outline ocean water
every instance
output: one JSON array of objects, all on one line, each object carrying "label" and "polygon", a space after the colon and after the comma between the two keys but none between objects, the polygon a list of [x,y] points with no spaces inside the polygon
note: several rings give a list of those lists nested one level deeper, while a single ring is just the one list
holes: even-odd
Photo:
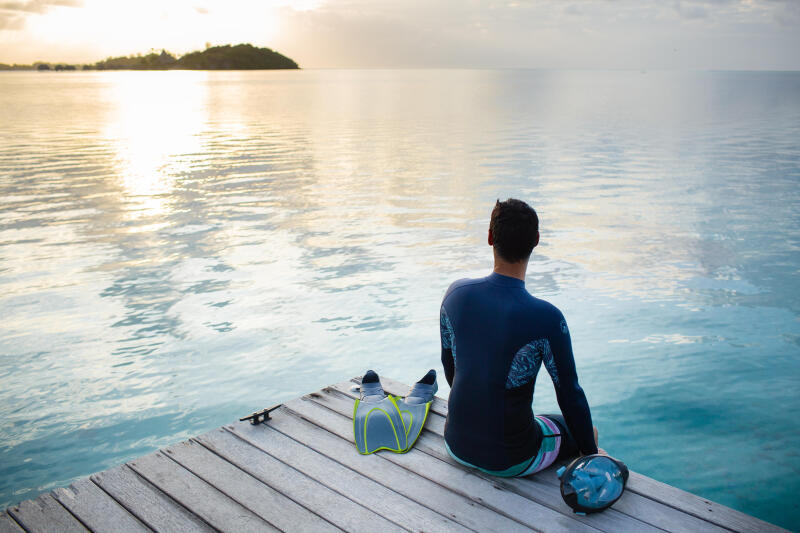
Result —
[{"label": "ocean water", "polygon": [[[430,368],[439,368],[438,313],[444,290],[456,278],[489,274],[492,250],[484,241],[494,199],[512,196],[528,200],[540,214],[542,238],[528,269],[527,289],[559,306],[570,323],[580,380],[587,394],[603,447],[647,475],[792,529],[800,529],[800,278],[800,73],[742,72],[464,71],[459,70],[323,71],[286,72],[206,72],[2,73],[0,86],[0,508],[223,424],[251,412],[362,373],[368,368],[410,383]],[[557,408],[548,375],[541,372],[533,407],[538,412]]]}]

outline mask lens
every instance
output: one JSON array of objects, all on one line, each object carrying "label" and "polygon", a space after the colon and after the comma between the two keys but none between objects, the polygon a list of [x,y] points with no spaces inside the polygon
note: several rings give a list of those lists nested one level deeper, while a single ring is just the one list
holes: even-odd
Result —
[{"label": "mask lens", "polygon": [[580,506],[593,509],[602,509],[614,502],[621,494],[624,487],[624,481],[622,471],[616,462],[605,456],[594,456],[578,462],[568,475],[566,482],[575,494],[577,498],[577,502]]}]

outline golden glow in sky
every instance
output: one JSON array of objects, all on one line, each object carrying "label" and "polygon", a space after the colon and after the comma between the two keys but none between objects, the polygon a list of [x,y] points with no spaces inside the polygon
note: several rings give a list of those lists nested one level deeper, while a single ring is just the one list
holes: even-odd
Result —
[{"label": "golden glow in sky", "polygon": [[62,8],[30,21],[30,30],[40,42],[46,42],[56,45],[61,42],[79,42],[87,48],[96,47],[110,53],[124,53],[145,52],[150,47],[170,49],[180,53],[189,48],[201,46],[212,35],[218,39],[239,42],[239,36],[256,37],[267,41],[275,37],[274,18],[265,10],[247,9],[249,23],[242,24],[242,13],[232,9],[221,10],[216,13],[194,7],[187,1],[140,0],[136,3],[112,2],[105,0],[87,0],[83,8],[77,9]]},{"label": "golden glow in sky", "polygon": [[29,10],[21,9],[15,12],[0,7],[0,62],[13,63],[28,63],[38,60],[76,62],[92,62],[114,55],[125,55],[148,52],[152,48],[159,50],[163,48],[179,55],[194,50],[202,50],[206,44],[235,44],[246,42],[259,46],[270,46],[279,36],[276,11],[283,9],[302,11],[314,8],[319,3],[315,0],[285,0],[281,2],[254,0],[238,0],[234,2],[185,0],[136,0],[84,0],[78,5],[61,5],[71,0],[55,0],[28,4]]}]

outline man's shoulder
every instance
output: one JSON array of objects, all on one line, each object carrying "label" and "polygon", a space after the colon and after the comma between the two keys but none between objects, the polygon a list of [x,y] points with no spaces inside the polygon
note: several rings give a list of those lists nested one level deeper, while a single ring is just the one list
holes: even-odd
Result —
[{"label": "man's shoulder", "polygon": [[563,317],[562,313],[555,305],[548,301],[534,296],[530,294],[531,304],[534,308],[535,307],[538,312],[559,317]]},{"label": "man's shoulder", "polygon": [[557,306],[545,300],[531,296],[531,303],[530,312],[533,317],[535,317],[535,321],[539,323],[549,330],[558,330],[565,334],[568,332],[566,321],[562,312]]},{"label": "man's shoulder", "polygon": [[477,285],[481,284],[486,282],[486,278],[463,278],[453,282],[448,288],[444,296],[443,300],[445,300],[455,292]]}]

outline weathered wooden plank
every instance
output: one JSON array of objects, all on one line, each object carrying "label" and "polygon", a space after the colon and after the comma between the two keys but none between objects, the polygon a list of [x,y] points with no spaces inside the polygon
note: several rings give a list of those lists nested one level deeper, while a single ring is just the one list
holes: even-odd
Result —
[{"label": "weathered wooden plank", "polygon": [[[300,417],[288,409],[282,408],[279,415],[274,417],[268,422],[268,427],[292,438],[375,481],[437,512],[444,514],[453,520],[469,528],[477,531],[521,533],[530,529],[437,484],[384,459],[380,454],[362,456],[356,453],[352,442],[329,432]],[[264,440],[271,439],[269,432],[259,431],[263,426],[237,425],[227,427],[241,438],[257,446],[263,445]]]},{"label": "weathered wooden plank", "polygon": [[188,511],[144,479],[126,465],[122,465],[91,476],[92,480],[135,516],[149,527],[157,531],[174,532],[213,532],[212,528],[195,515]]},{"label": "weathered wooden plank", "polygon": [[[660,482],[631,470],[631,475],[627,484],[626,493],[635,493],[644,498],[655,501],[720,527],[743,533],[778,533],[787,531],[777,526],[718,503]],[[388,394],[405,395],[410,387],[392,379],[381,377],[381,382]],[[442,417],[447,417],[447,400],[437,397],[432,404],[431,410]],[[696,529],[688,529],[688,531],[698,530],[696,521],[685,520],[672,523],[672,527],[682,531],[683,526]],[[351,395],[355,394],[349,390],[351,383],[358,383],[361,378],[355,378],[345,385],[336,388]],[[678,518],[663,508],[657,511],[666,520]],[[614,507],[618,509],[621,499]],[[443,419],[440,426],[443,430]],[[433,419],[433,425],[438,422]]]},{"label": "weathered wooden plank", "polygon": [[[613,507],[602,513],[585,517],[586,522],[597,528],[607,531],[648,531],[652,532],[664,530],[679,533],[726,533],[730,531],[672,508],[634,494],[625,494]],[[517,479],[503,479],[497,482],[508,490],[516,492],[542,504],[568,514],[573,512],[561,499],[559,485],[549,483],[542,477],[549,472],[555,477],[557,476],[552,468],[533,476]],[[458,467],[457,463],[447,456],[446,452],[441,451],[444,445],[440,436],[425,432],[418,441],[418,445],[427,452]],[[479,473],[478,476],[485,477],[487,474]]]},{"label": "weathered wooden plank", "polygon": [[[308,509],[297,503],[292,492],[304,489],[314,492],[320,490],[312,484],[294,480],[298,483],[290,492],[284,492],[270,485],[274,478],[266,479],[266,484],[197,442],[187,441],[170,447],[162,451],[181,465],[240,504],[282,530],[300,529],[318,531],[340,531],[336,527]],[[270,472],[275,476],[287,475],[281,470],[288,468],[283,465],[273,465],[278,461],[252,447],[255,452],[248,457],[251,462],[275,466]],[[209,433],[217,433],[230,434],[220,428]]]},{"label": "weathered wooden plank", "polygon": [[0,513],[0,533],[23,533],[24,530],[11,517],[5,513]]},{"label": "weathered wooden plank", "polygon": [[[486,506],[533,529],[550,531],[598,531],[575,517],[567,516],[535,503],[528,499],[507,491],[496,483],[480,478],[465,470],[454,468],[450,464],[414,449],[405,454],[386,453],[384,458],[421,475],[451,490]],[[303,399],[285,404],[289,408],[320,426],[348,440],[352,435],[352,421],[346,416],[333,411],[309,399]],[[310,395],[320,399],[322,394],[314,393]]]},{"label": "weathered wooden plank", "polygon": [[[526,483],[519,483],[519,480],[494,477],[476,470],[465,468],[452,459],[445,450],[443,438],[425,431],[415,444],[416,448],[450,465],[453,469],[470,474],[506,491],[517,494],[569,518],[576,517],[570,508],[562,501],[559,488],[532,478]],[[580,521],[605,531],[637,531],[655,533],[658,529],[624,513],[612,509],[602,513],[581,517]],[[346,417],[352,412],[353,398],[336,390],[337,388],[346,387],[346,383],[324,389],[318,394],[312,395],[316,401]],[[352,394],[347,387],[348,394]]]},{"label": "weathered wooden plank", "polygon": [[[320,453],[265,425],[254,426],[248,423],[242,422],[226,428],[232,431],[226,436],[214,432],[210,432],[220,443],[198,439],[207,444],[241,468],[247,470],[252,461],[246,460],[242,462],[226,455],[225,439],[239,439],[234,428],[239,425],[240,433],[260,433],[261,439],[257,448],[292,466],[318,482],[341,494],[345,495],[366,506],[374,512],[410,531],[466,532],[468,530],[447,518],[356,472]],[[281,412],[273,412],[272,419],[282,416],[290,416],[284,408]],[[319,427],[317,433],[328,433]]]},{"label": "weathered wooden plank", "polygon": [[[677,533],[698,533],[702,532],[715,533],[723,533],[728,531],[727,529],[684,512],[675,508],[626,490],[622,498],[614,504],[613,509],[635,517],[656,527]],[[550,484],[556,488],[560,487],[560,481],[556,473],[557,467],[553,466],[539,473],[535,476],[537,480]]]},{"label": "weathered wooden plank", "polygon": [[368,509],[332,490],[248,443],[222,429],[218,429],[203,435],[200,441],[210,449],[230,459],[247,470],[248,474],[265,483],[316,513],[341,529],[348,531],[368,533],[377,529],[388,531],[404,531],[400,526],[389,521]]},{"label": "weathered wooden plank", "polygon": [[130,467],[156,487],[216,529],[227,532],[279,531],[274,526],[230,498],[160,452],[156,452],[127,463]]},{"label": "weathered wooden plank", "polygon": [[9,514],[28,531],[50,533],[85,533],[87,530],[74,516],[48,493],[41,495],[35,499],[23,501],[18,505],[8,509]]},{"label": "weathered wooden plank", "polygon": [[67,488],[56,489],[53,493],[54,498],[63,505],[89,529],[95,531],[123,531],[127,532],[150,531],[149,529],[88,478],[84,478],[75,482]]},{"label": "weathered wooden plank", "polygon": [[[304,530],[370,529],[458,531],[467,528],[482,531],[520,531],[532,529],[551,531],[652,531],[654,527],[669,531],[718,533],[722,531],[777,532],[786,530],[632,471],[625,495],[608,512],[588,517],[576,517],[561,501],[555,467],[525,479],[502,479],[464,468],[450,458],[442,443],[448,401],[439,397],[434,400],[425,431],[409,454],[358,455],[352,443],[352,400],[358,394],[349,389],[357,378],[287,403],[266,426],[234,424],[84,480],[8,509],[8,514],[0,513],[0,533],[27,531],[147,531],[151,529],[166,531],[266,531],[279,529]],[[410,387],[388,378],[380,378],[387,393],[406,395]]]},{"label": "weathered wooden plank", "polygon": [[[730,530],[665,504],[631,491],[626,491],[621,499],[614,504],[613,509],[635,517],[651,525],[676,533],[723,533]],[[541,481],[560,488],[560,481],[556,472],[561,463],[538,473],[534,477],[537,481]]]},{"label": "weathered wooden plank", "polygon": [[788,530],[712,501],[663,483],[635,472],[631,472],[626,491],[630,490],[654,500],[678,509],[686,513],[734,531],[742,533],[789,533]]},{"label": "weathered wooden plank", "polygon": [[[642,496],[632,491],[626,491],[622,498],[614,505],[613,509],[604,514],[616,511],[632,516],[652,526],[678,533],[698,533],[703,532],[720,533],[728,530],[664,504]],[[519,481],[524,488],[527,483],[535,484],[544,482],[556,488],[560,485],[555,466],[533,476],[530,476]],[[426,430],[443,438],[445,418],[436,413],[430,413],[426,425]],[[553,502],[561,502],[560,490],[554,490],[549,497]],[[440,443],[436,443],[434,451],[425,448],[425,451],[435,453],[438,457],[445,454],[439,453]],[[420,442],[424,445],[428,440],[424,439]]]},{"label": "weathered wooden plank", "polygon": [[[615,512],[623,513],[655,528],[665,529],[678,533],[722,533],[728,530],[664,504],[627,490],[614,507],[598,516],[607,517],[615,521]],[[565,513],[572,511],[564,504],[560,494],[560,483],[554,467],[523,479],[507,480],[510,485],[509,490],[516,490],[523,494]],[[428,439],[422,438],[429,432],[443,438],[445,418],[437,413],[429,413],[424,433],[417,445],[424,451],[444,460],[450,460],[445,450],[443,442],[436,441],[427,448]],[[351,391],[349,383],[341,383],[330,387],[348,398],[355,398],[355,393]],[[387,392],[397,394],[402,385],[389,384]],[[592,525],[613,530],[613,524],[603,524],[599,522]],[[541,488],[542,483],[550,486],[550,490]],[[648,526],[642,524],[641,531],[646,530]]]}]

